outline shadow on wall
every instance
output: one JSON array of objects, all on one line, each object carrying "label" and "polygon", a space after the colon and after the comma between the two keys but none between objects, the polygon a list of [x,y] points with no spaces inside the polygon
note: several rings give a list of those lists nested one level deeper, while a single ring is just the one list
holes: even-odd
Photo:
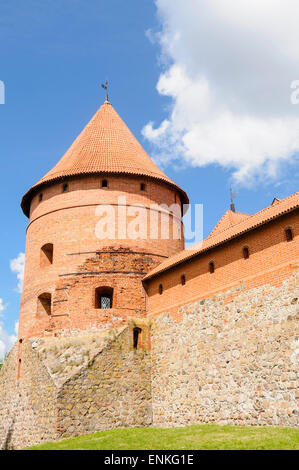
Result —
[{"label": "shadow on wall", "polygon": [[12,450],[15,448],[11,445],[13,433],[14,427],[15,419],[14,417],[9,427],[5,438],[1,450]]}]

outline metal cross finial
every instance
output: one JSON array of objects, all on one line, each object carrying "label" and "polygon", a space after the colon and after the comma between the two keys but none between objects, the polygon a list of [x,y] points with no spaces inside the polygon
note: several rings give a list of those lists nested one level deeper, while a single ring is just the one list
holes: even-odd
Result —
[{"label": "metal cross finial", "polygon": [[100,85],[102,86],[102,89],[103,87],[106,91],[106,98],[105,103],[110,103],[109,100],[109,92],[108,94],[109,87],[109,82],[107,77],[105,83],[105,84]]},{"label": "metal cross finial", "polygon": [[231,186],[230,188],[230,196],[231,202],[230,207],[231,211],[235,212],[235,208],[234,199],[236,198],[237,194],[238,193],[233,193],[232,188]]}]

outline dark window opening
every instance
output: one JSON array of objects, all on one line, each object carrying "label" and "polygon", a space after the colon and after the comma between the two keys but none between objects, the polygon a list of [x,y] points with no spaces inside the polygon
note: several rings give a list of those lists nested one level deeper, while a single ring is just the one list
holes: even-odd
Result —
[{"label": "dark window opening", "polygon": [[285,230],[286,240],[289,242],[293,240],[293,234],[292,229],[289,228]]},{"label": "dark window opening", "polygon": [[110,309],[112,308],[113,300],[113,289],[109,287],[101,287],[96,289],[95,300],[95,308],[102,309]]},{"label": "dark window opening", "polygon": [[186,276],[183,274],[181,277],[181,284],[184,286],[186,283]]},{"label": "dark window opening", "polygon": [[107,188],[108,186],[108,181],[106,180],[102,180],[101,185],[102,188]]},{"label": "dark window opening", "polygon": [[215,266],[214,262],[210,262],[209,265],[209,270],[210,274],[213,274],[215,271]]},{"label": "dark window opening", "polygon": [[38,298],[38,306],[37,313],[40,315],[51,315],[51,294],[49,293],[42,293]]},{"label": "dark window opening", "polygon": [[19,379],[21,375],[21,362],[22,362],[20,358],[18,361],[18,368],[17,375],[17,379]]},{"label": "dark window opening", "polygon": [[140,186],[141,191],[145,191],[146,190],[146,186],[145,183],[141,183]]},{"label": "dark window opening", "polygon": [[136,327],[133,331],[133,345],[134,349],[138,349],[138,346],[140,346],[140,337],[142,330],[140,328]]},{"label": "dark window opening", "polygon": [[248,247],[244,247],[243,250],[243,255],[244,259],[248,259],[249,257],[249,249]]},{"label": "dark window opening", "polygon": [[46,244],[41,248],[40,257],[40,266],[43,267],[53,264],[53,251],[54,249],[53,244],[49,243],[50,244]]},{"label": "dark window opening", "polygon": [[21,345],[23,340],[21,339],[20,339],[19,342]]},{"label": "dark window opening", "polygon": [[64,193],[68,192],[69,188],[69,186],[67,183],[63,185],[63,193]]},{"label": "dark window opening", "polygon": [[159,286],[159,294],[162,295],[163,291],[163,286],[161,283]]},{"label": "dark window opening", "polygon": [[43,198],[43,193],[40,193],[39,196],[39,202],[41,202]]}]

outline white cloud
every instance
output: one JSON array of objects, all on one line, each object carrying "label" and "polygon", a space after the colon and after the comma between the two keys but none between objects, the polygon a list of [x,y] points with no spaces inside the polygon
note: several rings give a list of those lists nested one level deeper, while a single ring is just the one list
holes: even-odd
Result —
[{"label": "white cloud", "polygon": [[158,93],[172,98],[172,104],[168,117],[157,127],[151,122],[144,127],[143,134],[154,146],[159,163],[180,159],[191,166],[200,166],[215,164],[232,169],[235,179],[245,184],[257,177],[275,179],[278,175],[278,169],[283,161],[294,162],[299,152],[299,107],[291,103],[291,83],[299,77],[299,29],[296,21],[299,16],[299,3],[295,0],[209,0],[155,0],[161,22],[161,32],[156,36],[160,44],[165,69],[159,79],[157,86]]},{"label": "white cloud", "polygon": [[9,335],[4,328],[2,322],[0,322],[0,360],[4,358],[5,354],[10,350],[16,341],[18,336],[14,335]]},{"label": "white cloud", "polygon": [[18,283],[17,288],[20,293],[22,292],[23,286],[24,274],[25,258],[25,254],[23,253],[19,253],[18,257],[10,261],[10,265],[11,271],[17,274]]}]

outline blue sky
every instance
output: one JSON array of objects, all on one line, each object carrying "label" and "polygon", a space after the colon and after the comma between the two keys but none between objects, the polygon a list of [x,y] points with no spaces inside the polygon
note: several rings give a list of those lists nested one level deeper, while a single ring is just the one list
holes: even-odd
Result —
[{"label": "blue sky", "polygon": [[[245,139],[253,150],[249,153],[225,144],[221,133],[214,133],[213,156],[205,160],[205,149],[211,149],[210,143],[201,138],[203,129],[210,130],[205,124],[211,121],[211,113],[198,116],[199,110],[208,109],[201,92],[209,87],[230,98],[225,104],[237,116],[240,111],[245,116],[246,98],[242,101],[253,80],[252,74],[241,75],[241,89],[229,85],[229,72],[220,63],[223,77],[213,67],[217,60],[212,52],[206,55],[203,47],[199,59],[191,52],[197,40],[204,45],[204,36],[197,39],[198,29],[194,28],[194,38],[184,42],[186,24],[193,21],[191,12],[189,17],[180,14],[181,1],[123,0],[63,0],[59,2],[30,0],[2,0],[0,7],[0,53],[1,59],[0,78],[5,84],[5,104],[0,106],[0,151],[2,218],[0,237],[0,298],[6,308],[0,312],[1,332],[13,335],[19,309],[19,297],[16,274],[10,268],[10,262],[24,251],[27,220],[19,206],[22,195],[57,162],[102,103],[105,97],[100,85],[107,75],[111,82],[111,102],[149,154],[154,156],[167,174],[188,192],[192,203],[204,203],[204,232],[206,236],[229,206],[229,187],[232,182],[238,193],[236,205],[238,211],[253,213],[270,204],[274,196],[282,198],[297,190],[298,166],[294,155],[297,151],[296,145],[290,145],[286,131],[284,142],[276,141],[274,166],[259,158],[261,154],[271,156],[271,146],[254,148],[247,133]],[[264,142],[268,139],[269,117],[289,119],[290,125],[298,123],[299,107],[290,109],[281,104],[274,106],[272,101],[261,103],[259,87],[250,90],[250,120],[247,127],[254,130],[257,117],[265,123]],[[299,78],[299,70],[290,66],[283,94],[288,95],[290,80]],[[192,0],[199,8],[198,14],[204,11],[206,1]],[[203,64],[207,79],[203,80],[203,70],[197,70],[194,64]],[[231,76],[235,77],[239,64],[234,62]],[[162,122],[167,122],[167,133],[159,128]],[[172,41],[177,41],[177,47],[168,47]],[[195,110],[191,107],[194,100],[199,103]],[[245,165],[244,160],[254,162],[251,166]],[[181,29],[179,37],[174,35],[176,29]],[[209,10],[211,25],[215,19]],[[282,129],[277,119],[275,129]],[[193,119],[184,119],[184,112]],[[232,132],[230,142],[235,137]]]}]

